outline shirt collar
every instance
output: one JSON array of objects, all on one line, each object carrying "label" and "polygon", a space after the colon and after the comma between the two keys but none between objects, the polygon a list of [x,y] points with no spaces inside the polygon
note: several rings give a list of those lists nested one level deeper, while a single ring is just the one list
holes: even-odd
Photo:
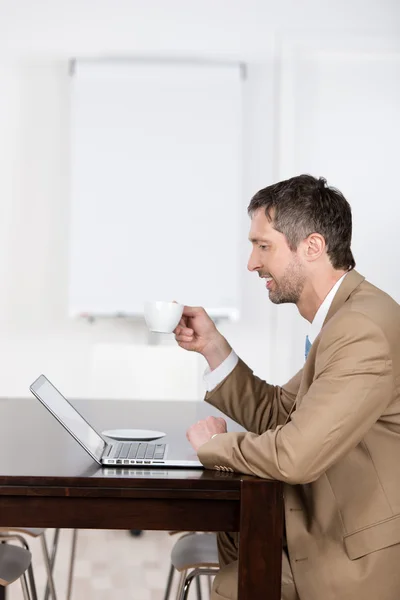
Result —
[{"label": "shirt collar", "polygon": [[345,273],[335,284],[325,298],[318,310],[312,322],[308,333],[308,337],[311,345],[320,332],[331,305],[336,293],[340,286],[347,273]]}]

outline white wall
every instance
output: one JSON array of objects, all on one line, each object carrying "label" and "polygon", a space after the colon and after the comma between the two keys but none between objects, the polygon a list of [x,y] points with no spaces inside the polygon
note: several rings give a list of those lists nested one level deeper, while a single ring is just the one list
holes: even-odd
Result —
[{"label": "white wall", "polygon": [[0,0],[0,45],[19,53],[30,52],[43,55],[68,56],[72,53],[97,54],[127,54],[139,52],[152,55],[169,54],[215,55],[259,59],[265,57],[269,50],[270,37],[275,31],[336,32],[340,37],[344,32],[352,35],[362,32],[393,34],[397,35],[400,21],[400,7],[397,0],[301,0],[178,0],[119,0],[117,4],[112,0],[44,0]]},{"label": "white wall", "polygon": [[[338,40],[335,35],[292,35],[284,38],[281,45],[282,67],[280,82],[280,94],[279,179],[284,179],[292,174],[305,171],[324,175],[332,185],[338,186],[351,203],[353,215],[353,248],[358,270],[372,282],[386,291],[400,303],[400,280],[398,269],[400,250],[396,242],[400,215],[396,179],[399,163],[398,140],[400,136],[400,40],[386,36],[355,36]],[[283,379],[302,366],[306,325],[298,316],[294,306],[278,311],[278,337],[285,340],[292,336],[294,342],[283,349],[278,358],[285,366],[273,365],[272,370],[281,372]]]},{"label": "white wall", "polygon": [[[1,1],[0,6],[0,287],[0,395],[26,395],[29,382],[40,372],[45,372],[70,396],[91,395],[93,388],[93,362],[98,344],[143,344],[148,341],[143,325],[114,322],[72,322],[67,319],[67,250],[69,179],[68,150],[68,58],[78,55],[174,56],[236,58],[249,62],[249,77],[246,88],[243,203],[243,320],[237,325],[221,325],[236,350],[260,374],[280,383],[300,364],[304,326],[292,307],[273,307],[257,277],[246,273],[247,201],[256,190],[278,179],[304,171],[323,174],[356,201],[355,216],[365,214],[362,204],[373,165],[380,164],[374,175],[374,195],[380,190],[389,215],[397,202],[390,193],[390,186],[379,186],[388,169],[396,182],[395,163],[400,115],[398,98],[400,7],[397,1],[281,2],[189,2],[182,0],[151,2],[55,2]],[[369,221],[365,218],[354,239],[370,277],[384,286],[394,277],[389,268],[384,275],[378,267],[387,256],[388,247],[378,241],[371,226],[366,240],[361,233]],[[352,127],[358,101],[371,122],[375,149],[370,154],[366,140],[361,138],[363,121]],[[351,109],[338,108],[326,90],[330,80],[346,88]],[[378,231],[380,240],[398,232],[395,221],[389,218]],[[331,116],[337,132],[354,131],[351,149],[329,126]],[[390,89],[390,111],[384,94],[369,94],[378,87]],[[386,163],[376,144],[384,144],[391,158]],[[201,385],[187,390],[189,395],[201,395]],[[303,48],[306,39],[306,50],[297,56],[299,43]],[[399,253],[392,258],[391,267],[398,263]],[[322,144],[328,135],[335,142]],[[368,213],[375,209],[369,200]],[[335,42],[327,48],[328,38]]]}]

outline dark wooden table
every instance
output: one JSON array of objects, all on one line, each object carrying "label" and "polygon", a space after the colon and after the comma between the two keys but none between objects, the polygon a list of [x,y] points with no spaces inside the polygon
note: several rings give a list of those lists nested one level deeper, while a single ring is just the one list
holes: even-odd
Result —
[{"label": "dark wooden table", "polygon": [[[221,471],[186,469],[119,469],[99,467],[33,396],[26,399],[0,399],[0,526],[24,526],[28,527],[208,531],[240,531],[239,580],[238,600],[280,600],[283,517],[282,487],[280,483]],[[210,414],[222,414],[203,402],[127,401],[82,400],[72,402],[98,431],[115,427],[156,429],[167,432],[165,441],[183,446],[188,444],[184,434],[189,425]],[[238,425],[229,420],[229,430],[240,429]],[[4,597],[4,588],[0,588],[0,600]]]}]

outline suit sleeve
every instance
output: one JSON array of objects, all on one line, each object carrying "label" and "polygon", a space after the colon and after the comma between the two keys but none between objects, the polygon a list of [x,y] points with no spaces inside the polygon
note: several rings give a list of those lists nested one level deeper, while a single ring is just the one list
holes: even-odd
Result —
[{"label": "suit sleeve", "polygon": [[274,428],[280,423],[284,423],[287,418],[294,403],[298,392],[301,376],[301,371],[283,387],[270,385],[256,376],[240,358],[238,363],[230,375],[213,390],[206,395],[205,400],[219,409],[241,425],[248,431],[260,434],[272,427]]},{"label": "suit sleeve", "polygon": [[199,457],[205,466],[211,468],[224,468],[269,479],[279,480],[292,484],[309,483],[316,480],[331,466],[358,444],[383,413],[393,397],[394,386],[389,345],[382,330],[367,317],[359,313],[346,313],[326,330],[317,350],[314,380],[287,423],[258,435],[254,433],[230,433],[218,435],[199,449]]}]

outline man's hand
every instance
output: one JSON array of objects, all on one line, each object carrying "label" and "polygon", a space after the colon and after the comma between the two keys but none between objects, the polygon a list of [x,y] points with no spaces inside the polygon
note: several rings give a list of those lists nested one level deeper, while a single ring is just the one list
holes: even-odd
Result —
[{"label": "man's hand", "polygon": [[185,306],[182,317],[178,325],[174,331],[176,340],[179,346],[186,350],[198,352],[204,356],[212,370],[218,367],[228,356],[232,350],[227,341],[217,329],[214,323],[203,307],[193,307]]},{"label": "man's hand", "polygon": [[210,416],[207,419],[199,421],[188,429],[186,434],[187,438],[195,450],[197,452],[200,447],[209,441],[214,434],[225,433],[227,432],[227,426],[226,422],[223,418]]}]

